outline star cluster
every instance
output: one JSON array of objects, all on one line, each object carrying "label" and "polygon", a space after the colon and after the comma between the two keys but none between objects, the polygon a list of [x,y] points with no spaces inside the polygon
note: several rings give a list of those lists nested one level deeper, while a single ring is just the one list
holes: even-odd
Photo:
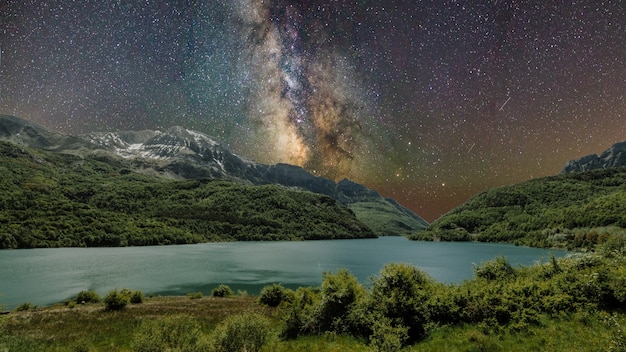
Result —
[{"label": "star cluster", "polygon": [[603,151],[613,143],[626,140],[624,117],[626,113],[626,4],[615,0],[562,2],[497,0],[479,2],[445,1],[392,1],[186,0],[72,1],[0,0],[0,113],[17,115],[67,134],[109,130],[163,129],[176,124],[201,131],[228,143],[235,152],[264,163],[286,162],[301,165],[313,173],[335,179],[348,177],[397,200],[430,221],[484,189],[557,173],[568,160]]}]

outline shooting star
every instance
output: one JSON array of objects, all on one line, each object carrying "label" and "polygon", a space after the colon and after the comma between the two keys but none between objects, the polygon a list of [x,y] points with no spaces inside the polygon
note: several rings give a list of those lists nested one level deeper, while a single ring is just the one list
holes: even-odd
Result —
[{"label": "shooting star", "polygon": [[469,149],[468,148],[467,154],[468,154],[472,151],[476,144],[477,143],[473,143]]},{"label": "shooting star", "polygon": [[511,100],[511,97],[508,97],[508,98],[502,105],[499,110],[499,111],[503,111],[503,109],[507,103]]}]

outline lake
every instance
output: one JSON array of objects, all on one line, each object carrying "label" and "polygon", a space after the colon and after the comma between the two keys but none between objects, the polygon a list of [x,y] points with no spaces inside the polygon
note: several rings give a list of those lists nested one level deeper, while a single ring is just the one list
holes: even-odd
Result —
[{"label": "lake", "polygon": [[0,250],[0,304],[11,310],[25,301],[38,305],[50,305],[70,298],[82,290],[95,290],[103,297],[109,290],[126,288],[143,291],[147,295],[180,295],[199,291],[208,296],[218,284],[226,284],[235,290],[244,290],[251,294],[258,294],[263,286],[276,282],[290,288],[320,284],[324,272],[347,268],[364,284],[368,284],[368,278],[378,273],[387,262],[403,262],[413,264],[426,272],[439,282],[458,283],[473,277],[473,264],[479,264],[504,255],[514,267],[520,265],[526,266],[549,260],[551,255],[561,257],[570,253],[565,251],[520,247],[505,244],[428,242],[411,241],[401,237],[384,237],[375,239],[286,242],[248,242],[212,243],[189,245],[110,248],[76,248],[9,250]]}]

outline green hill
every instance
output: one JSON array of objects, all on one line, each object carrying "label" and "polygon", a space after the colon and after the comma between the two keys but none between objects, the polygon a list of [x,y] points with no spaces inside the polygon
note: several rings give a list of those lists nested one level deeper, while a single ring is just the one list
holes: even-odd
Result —
[{"label": "green hill", "polygon": [[356,219],[353,212],[327,196],[301,191],[290,190],[280,186],[248,186],[226,181],[195,180],[175,181],[137,174],[116,164],[115,160],[106,158],[94,159],[24,148],[0,141],[0,248],[68,247],[73,246],[120,246],[194,243],[213,241],[256,240],[288,240],[374,237],[372,231]]},{"label": "green hill", "polygon": [[591,248],[610,239],[614,236],[624,236],[626,225],[626,168],[611,168],[536,179],[514,185],[489,190],[477,195],[432,223],[426,231],[410,237],[421,240],[511,242],[516,244],[542,247]]}]

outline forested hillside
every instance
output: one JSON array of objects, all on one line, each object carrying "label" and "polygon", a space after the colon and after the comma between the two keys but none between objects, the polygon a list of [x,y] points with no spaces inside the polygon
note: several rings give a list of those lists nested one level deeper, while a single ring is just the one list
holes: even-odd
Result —
[{"label": "forested hillside", "polygon": [[624,236],[626,225],[626,168],[611,168],[556,176],[532,180],[518,184],[489,190],[476,196],[437,220],[424,232],[411,236],[412,239],[426,240],[463,241],[467,240],[509,242],[540,247],[591,248],[616,236]]},{"label": "forested hillside", "polygon": [[120,246],[195,243],[211,241],[254,240],[294,240],[374,237],[370,229],[357,220],[352,212],[329,197],[313,193],[291,190],[278,186],[248,186],[225,181],[194,180],[190,181],[174,181],[141,175],[115,165],[115,161],[104,159],[98,160],[23,148],[0,141],[0,248],[19,248],[85,246]]}]

